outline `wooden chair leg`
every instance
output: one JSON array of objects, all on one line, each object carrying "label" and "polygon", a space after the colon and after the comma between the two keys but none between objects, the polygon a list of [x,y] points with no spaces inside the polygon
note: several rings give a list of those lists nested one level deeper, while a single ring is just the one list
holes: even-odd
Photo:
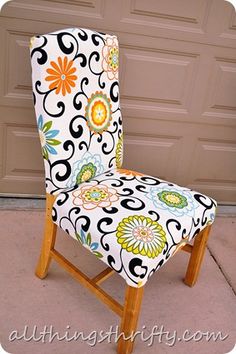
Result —
[{"label": "wooden chair leg", "polygon": [[130,339],[124,339],[135,333],[137,326],[140,310],[143,294],[144,287],[136,288],[127,285],[127,288],[125,298],[124,309],[120,327],[120,336],[118,341],[117,354],[129,354],[132,352],[134,341]]},{"label": "wooden chair leg", "polygon": [[194,286],[197,280],[200,270],[201,265],[205,251],[208,238],[210,231],[211,227],[210,225],[206,227],[199,234],[195,236],[195,238],[190,258],[187,270],[184,281],[185,284],[191,287]]},{"label": "wooden chair leg", "polygon": [[48,268],[50,264],[51,259],[50,252],[54,248],[56,237],[57,226],[53,223],[52,218],[52,207],[55,200],[55,196],[53,195],[47,194],[46,199],[46,215],[45,224],[44,237],[41,252],[35,273],[38,277],[42,279],[46,277],[48,272]]}]

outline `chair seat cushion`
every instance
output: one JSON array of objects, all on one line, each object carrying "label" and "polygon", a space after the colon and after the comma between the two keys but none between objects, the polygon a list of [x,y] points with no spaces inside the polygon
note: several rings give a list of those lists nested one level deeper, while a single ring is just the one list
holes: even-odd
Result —
[{"label": "chair seat cushion", "polygon": [[61,228],[81,243],[96,256],[120,274],[130,286],[136,287],[143,286],[152,274],[157,270],[186,243],[192,240],[196,234],[214,221],[216,207],[216,203],[213,199],[202,194],[166,181],[133,171],[121,169],[115,169],[102,174],[91,180],[64,191],[57,196],[53,209],[53,220]]}]

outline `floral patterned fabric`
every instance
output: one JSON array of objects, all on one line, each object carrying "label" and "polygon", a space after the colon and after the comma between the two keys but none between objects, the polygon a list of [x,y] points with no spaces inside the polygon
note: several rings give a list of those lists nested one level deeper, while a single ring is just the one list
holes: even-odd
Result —
[{"label": "floral patterned fabric", "polygon": [[122,121],[120,110],[118,76],[119,54],[117,37],[89,30],[72,28],[40,36],[34,37],[30,45],[31,50],[33,90],[36,115],[45,168],[47,193],[58,194],[52,213],[53,221],[96,256],[121,275],[130,286],[137,287],[143,286],[153,273],[159,269],[182,246],[193,239],[203,228],[214,221],[216,206],[216,202],[211,198],[175,184],[134,171],[122,168],[123,154],[123,144]]},{"label": "floral patterned fabric", "polygon": [[[85,241],[81,241],[92,253],[98,252],[99,258],[123,276],[129,285],[136,287],[144,285],[151,275],[157,270],[182,246],[191,240],[201,230],[215,220],[216,203],[213,199],[199,193],[166,181],[133,171],[121,169],[114,169],[101,174],[90,181],[83,183],[59,194],[54,204],[53,213],[53,221],[73,237],[78,238],[77,233],[85,240],[89,235],[89,245]],[[96,249],[91,246],[94,242]]]},{"label": "floral patterned fabric", "polygon": [[56,194],[65,188],[69,188],[92,178],[112,168],[121,167],[123,147],[122,130],[122,119],[120,109],[118,74],[119,57],[118,42],[116,36],[101,33],[81,28],[71,28],[43,35],[34,37],[30,42],[34,104],[44,159],[46,178],[46,192]]}]

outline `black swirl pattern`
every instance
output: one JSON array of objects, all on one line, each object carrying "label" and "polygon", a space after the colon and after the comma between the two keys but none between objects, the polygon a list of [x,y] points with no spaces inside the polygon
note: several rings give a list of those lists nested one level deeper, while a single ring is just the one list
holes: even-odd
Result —
[{"label": "black swirl pattern", "polygon": [[[176,253],[179,247],[193,238],[202,230],[204,226],[213,222],[215,213],[216,203],[213,199],[174,184],[149,176],[145,176],[135,171],[120,169],[113,169],[79,185],[72,190],[59,194],[55,204],[56,214],[55,222],[68,232],[68,225],[73,224],[70,228],[70,235],[81,232],[77,222],[77,217],[88,216],[91,223],[88,231],[92,236],[93,242],[97,244],[100,258],[122,276],[123,276],[129,285],[137,287],[144,285],[151,275],[163,265],[172,255]],[[76,205],[80,210],[78,215],[71,217],[70,212]],[[81,242],[88,247],[86,236]],[[179,197],[179,208],[176,204]],[[77,225],[75,232],[73,226]]]},{"label": "black swirl pattern", "polygon": [[156,271],[175,253],[182,244],[190,241],[207,225],[214,221],[216,202],[209,197],[166,181],[134,171],[122,169],[123,149],[123,139],[118,77],[119,52],[117,38],[106,34],[79,28],[72,28],[33,38],[31,42],[31,54],[34,104],[45,166],[46,192],[57,195],[52,212],[52,219],[62,229],[80,242],[96,256],[121,275],[129,285],[136,287],[143,286],[150,277]]}]

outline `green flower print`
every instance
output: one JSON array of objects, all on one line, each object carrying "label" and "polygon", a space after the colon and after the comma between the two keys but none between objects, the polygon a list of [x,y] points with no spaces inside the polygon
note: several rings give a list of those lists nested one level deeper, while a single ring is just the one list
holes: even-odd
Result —
[{"label": "green flower print", "polygon": [[52,121],[49,121],[45,123],[44,124],[42,115],[40,115],[37,122],[40,140],[42,148],[42,153],[44,158],[47,160],[49,159],[49,154],[56,155],[57,153],[56,149],[52,146],[56,146],[60,144],[62,143],[58,140],[54,139],[58,134],[60,130],[53,130],[51,129],[52,125]]},{"label": "green flower print", "polygon": [[174,191],[165,191],[165,190],[157,194],[159,200],[163,202],[170,207],[173,207],[182,209],[188,205],[187,198],[179,193]]},{"label": "green flower print", "polygon": [[122,166],[123,158],[123,136],[122,134],[118,141],[116,146],[115,155],[116,162],[116,166],[119,170]]},{"label": "green flower print", "polygon": [[87,164],[83,165],[80,171],[77,175],[76,180],[76,184],[79,184],[83,182],[87,181],[96,176],[96,171],[97,169],[95,165],[90,162]]},{"label": "green flower print", "polygon": [[167,183],[163,183],[155,187],[151,187],[149,191],[145,196],[152,201],[154,206],[158,209],[165,210],[174,215],[179,217],[187,215],[190,216],[194,216],[195,212],[194,210],[198,208],[198,204],[192,195],[190,190],[181,188],[177,185],[168,185]]},{"label": "green flower print", "polygon": [[129,252],[146,256],[150,258],[154,258],[158,256],[162,251],[165,245],[166,241],[166,234],[161,225],[157,222],[152,220],[151,218],[140,215],[134,215],[122,219],[122,220],[118,225],[116,234],[118,243],[120,244],[122,248]]},{"label": "green flower print", "polygon": [[84,231],[81,228],[80,234],[76,233],[76,237],[79,242],[85,247],[87,248],[95,255],[99,258],[101,258],[104,256],[99,252],[97,251],[99,244],[96,242],[92,242],[91,235],[90,233],[86,234],[88,235],[86,236]]},{"label": "green flower print", "polygon": [[71,175],[67,183],[67,187],[72,187],[77,184],[79,184],[78,185],[82,183],[90,180],[102,173],[103,173],[104,169],[101,158],[102,157],[98,154],[92,154],[88,152],[86,152],[81,158],[80,160],[74,162]]}]

